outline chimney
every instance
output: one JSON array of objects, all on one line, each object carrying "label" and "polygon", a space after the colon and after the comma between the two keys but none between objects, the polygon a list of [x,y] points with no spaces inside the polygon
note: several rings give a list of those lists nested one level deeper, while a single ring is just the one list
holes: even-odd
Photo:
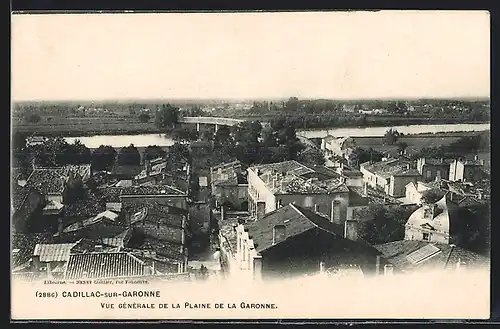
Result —
[{"label": "chimney", "polygon": [[358,238],[358,226],[359,222],[355,220],[347,220],[344,225],[344,238],[347,239],[354,241],[356,241]]},{"label": "chimney", "polygon": [[266,205],[265,202],[263,202],[259,201],[258,203],[257,201],[257,211],[256,209],[257,220],[259,220],[263,218],[265,214]]},{"label": "chimney", "polygon": [[381,256],[379,255],[377,255],[376,258],[375,270],[375,274],[378,275],[380,274],[380,262]]},{"label": "chimney", "polygon": [[393,274],[393,266],[391,264],[388,264],[384,265],[384,275],[387,276],[392,276]]},{"label": "chimney", "polygon": [[325,271],[325,264],[322,260],[319,265],[320,267],[320,273],[324,273]]},{"label": "chimney", "polygon": [[223,205],[221,205],[220,216],[220,220],[223,222],[225,219],[225,206]]},{"label": "chimney", "polygon": [[273,245],[281,242],[285,240],[286,238],[286,226],[284,225],[275,225],[273,228]]}]

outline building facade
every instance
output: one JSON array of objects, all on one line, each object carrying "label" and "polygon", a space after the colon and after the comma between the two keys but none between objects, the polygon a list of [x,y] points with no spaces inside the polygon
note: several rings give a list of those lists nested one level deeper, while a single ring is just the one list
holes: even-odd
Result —
[{"label": "building facade", "polygon": [[248,185],[246,173],[239,161],[235,161],[228,163],[224,163],[210,168],[210,176],[212,192],[216,202],[216,206],[225,205],[235,209],[248,209]]},{"label": "building facade", "polygon": [[401,197],[405,196],[406,190],[406,185],[411,182],[417,182],[421,177],[420,173],[415,169],[412,168],[412,163],[404,158],[402,159],[395,159],[387,161],[383,161],[374,163],[364,163],[360,165],[360,170],[363,174],[363,180],[372,188],[382,191],[392,197]]},{"label": "building facade", "polygon": [[255,219],[260,219],[267,213],[271,212],[286,204],[292,203],[324,214],[334,222],[343,223],[346,217],[349,193],[345,177],[328,168],[320,166],[314,167],[308,167],[294,160],[248,168],[248,202],[250,215]]},{"label": "building facade", "polygon": [[237,237],[237,257],[238,269],[256,279],[268,279],[290,277],[318,272],[321,266],[330,268],[345,265],[352,265],[359,266],[365,274],[374,273],[376,269],[378,251],[359,238],[357,234],[357,221],[347,221],[344,226],[331,223],[328,218],[304,208],[290,204],[264,216],[261,220],[247,224],[240,224],[236,227]]},{"label": "building facade", "polygon": [[479,160],[463,160],[459,159],[454,161],[450,164],[449,177],[449,181],[465,181],[474,182],[480,180],[483,172],[484,162]]},{"label": "building facade", "polygon": [[417,161],[417,169],[422,177],[423,181],[432,181],[436,179],[448,179],[450,172],[450,164],[454,161],[450,159],[439,158],[441,159],[427,158],[419,158]]}]

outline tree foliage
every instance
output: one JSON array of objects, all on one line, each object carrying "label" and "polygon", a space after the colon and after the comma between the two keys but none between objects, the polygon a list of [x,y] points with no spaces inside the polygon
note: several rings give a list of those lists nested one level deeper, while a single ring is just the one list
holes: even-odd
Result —
[{"label": "tree foliage", "polygon": [[199,134],[197,130],[178,127],[173,129],[169,132],[169,134],[175,142],[189,142],[198,140]]},{"label": "tree foliage", "polygon": [[162,148],[159,146],[155,145],[151,145],[146,147],[143,154],[144,160],[152,160],[158,158],[163,157],[166,155],[166,151]]},{"label": "tree foliage", "polygon": [[77,139],[73,144],[69,144],[61,137],[56,138],[49,138],[41,144],[31,146],[27,149],[29,153],[29,157],[34,161],[35,165],[45,167],[55,167],[73,164],[86,164],[91,163],[91,151]]},{"label": "tree foliage", "polygon": [[387,130],[385,134],[384,135],[384,143],[388,145],[395,145],[398,140],[400,136],[400,134],[397,130],[393,130],[392,128],[388,130]]},{"label": "tree foliage", "polygon": [[168,148],[167,154],[168,158],[174,161],[179,163],[183,161],[183,159],[189,160],[190,158],[190,151],[188,147],[184,144],[178,143],[177,142]]},{"label": "tree foliage", "polygon": [[325,164],[325,158],[323,153],[320,149],[314,148],[310,148],[300,153],[297,159],[298,161],[307,165],[312,165],[321,166]]},{"label": "tree foliage", "polygon": [[144,112],[139,115],[139,121],[142,123],[146,123],[150,121],[151,117],[148,113],[147,113]]},{"label": "tree foliage", "polygon": [[444,158],[451,157],[449,158],[464,156],[472,153],[485,152],[489,152],[491,147],[490,132],[488,131],[472,136],[465,136],[448,145],[436,147],[423,148],[413,157],[418,158],[424,157],[429,158]]},{"label": "tree foliage", "polygon": [[92,153],[91,157],[92,165],[93,169],[98,171],[101,170],[110,170],[114,164],[116,159],[117,153],[113,147],[109,145],[101,145],[96,149]]},{"label": "tree foliage", "polygon": [[370,161],[377,162],[381,161],[383,157],[382,153],[371,148],[368,149],[368,150],[358,147],[353,150],[353,151],[350,156],[350,165],[357,167],[361,164]]},{"label": "tree foliage", "polygon": [[400,154],[403,154],[408,147],[409,145],[405,142],[401,141],[397,143],[397,147]]},{"label": "tree foliage", "polygon": [[441,190],[437,189],[431,189],[423,192],[422,195],[421,200],[425,203],[429,204],[433,204],[440,200],[445,194],[446,193]]},{"label": "tree foliage", "polygon": [[161,106],[156,112],[155,119],[155,124],[160,130],[164,131],[168,131],[171,129],[175,128],[178,122],[179,116],[179,109],[169,104]]},{"label": "tree foliage", "polygon": [[360,212],[361,224],[359,230],[360,236],[368,242],[372,244],[381,244],[404,239],[405,231],[405,225],[409,217],[418,207],[389,206],[383,205],[371,205]]},{"label": "tree foliage", "polygon": [[141,159],[140,153],[139,152],[137,148],[132,144],[129,145],[129,146],[121,148],[118,154],[117,161],[118,165],[125,166],[131,166],[135,165],[136,166],[140,165]]}]

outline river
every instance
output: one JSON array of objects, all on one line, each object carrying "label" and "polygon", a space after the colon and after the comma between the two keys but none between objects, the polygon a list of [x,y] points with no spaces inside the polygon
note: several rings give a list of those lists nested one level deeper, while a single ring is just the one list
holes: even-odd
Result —
[{"label": "river", "polygon": [[322,129],[298,130],[296,134],[308,138],[322,138],[329,135],[337,137],[347,136],[356,137],[374,137],[383,136],[387,130],[391,128],[396,130],[401,133],[408,134],[434,133],[449,132],[460,132],[481,131],[490,130],[490,123],[485,123],[481,124],[445,124],[439,125],[435,124],[425,125],[409,125],[376,127],[354,128],[342,128]]},{"label": "river", "polygon": [[[434,133],[442,132],[469,131],[484,131],[490,129],[490,123],[482,124],[455,124],[433,125],[418,125],[396,126],[356,128],[336,128],[326,129],[298,130],[297,134],[307,138],[321,138],[330,135],[338,137],[343,136],[362,137],[383,136],[387,130],[391,128],[405,134]],[[132,144],[137,147],[145,147],[150,145],[167,146],[173,145],[174,141],[163,134],[139,134],[135,135],[101,135],[77,137],[66,137],[65,139],[68,143],[72,143],[77,139],[91,149],[97,148],[101,145],[110,145],[114,147],[123,147]]]}]

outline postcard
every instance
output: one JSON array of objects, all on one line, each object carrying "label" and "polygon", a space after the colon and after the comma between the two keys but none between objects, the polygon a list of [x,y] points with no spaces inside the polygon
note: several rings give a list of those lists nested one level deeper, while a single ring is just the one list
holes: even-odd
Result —
[{"label": "postcard", "polygon": [[490,311],[490,225],[491,221],[490,82],[490,17],[487,11],[379,11],[272,12],[12,13],[11,288],[11,320],[127,320],[398,319],[488,319]]}]

